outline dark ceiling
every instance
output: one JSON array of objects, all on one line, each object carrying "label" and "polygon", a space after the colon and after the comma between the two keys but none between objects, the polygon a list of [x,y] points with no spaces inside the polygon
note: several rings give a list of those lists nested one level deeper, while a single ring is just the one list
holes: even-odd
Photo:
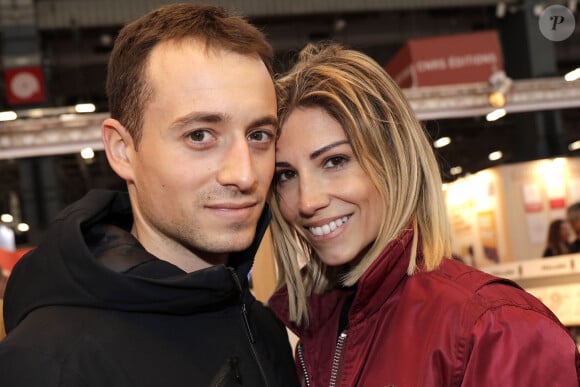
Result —
[{"label": "dark ceiling", "polygon": [[[334,39],[368,54],[384,65],[408,39],[493,29],[514,33],[505,25],[507,18],[497,19],[495,5],[372,12],[334,12],[288,16],[250,17],[251,21],[262,28],[269,38],[276,51],[276,71],[286,71],[294,54],[309,41]],[[473,173],[500,163],[507,163],[563,154],[578,157],[580,151],[568,151],[567,144],[580,138],[580,108],[555,111],[514,114],[490,123],[482,116],[423,121],[427,132],[434,139],[445,135],[452,138],[451,145],[437,150],[444,180],[450,181],[458,177],[449,173],[449,168],[460,165],[463,170],[462,174]],[[52,213],[45,206],[61,207],[82,196],[87,190],[97,187],[123,188],[123,183],[110,169],[102,152],[96,152],[96,158],[89,163],[75,154],[27,159],[0,159],[0,213],[13,209],[16,194],[24,220],[33,212]],[[98,111],[107,112],[104,88],[107,57],[119,25],[80,27],[75,25],[65,28],[38,29],[38,38],[41,48],[49,98],[48,106],[72,105],[78,102],[91,101],[97,105]],[[554,43],[555,76],[560,76],[580,65],[580,31],[577,27],[575,33],[565,41]],[[9,109],[5,96],[4,86],[0,79],[0,111]],[[489,161],[486,155],[495,150],[502,150],[505,158],[495,162]],[[35,223],[41,227],[48,221],[37,213]],[[19,243],[33,242],[26,236],[19,236]],[[510,66],[506,55],[506,69]],[[39,186],[37,179],[44,181]],[[522,43],[526,39],[522,32]]]}]

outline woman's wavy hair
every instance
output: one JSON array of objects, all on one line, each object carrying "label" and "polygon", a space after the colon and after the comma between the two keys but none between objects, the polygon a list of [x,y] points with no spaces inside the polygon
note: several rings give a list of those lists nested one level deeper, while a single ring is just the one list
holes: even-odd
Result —
[{"label": "woman's wavy hair", "polygon": [[[436,269],[443,258],[451,255],[450,230],[444,202],[439,168],[429,140],[399,87],[375,61],[363,53],[343,47],[336,43],[308,44],[300,53],[297,61],[288,73],[277,79],[278,113],[281,131],[290,114],[297,108],[320,107],[340,123],[358,161],[380,194],[384,205],[382,216],[383,221],[378,236],[364,257],[345,273],[342,268],[327,267],[309,246],[302,230],[293,227],[282,218],[276,184],[273,184],[270,199],[273,216],[271,227],[274,249],[279,271],[278,286],[287,285],[290,309],[290,320],[298,324],[308,324],[307,297],[313,293],[322,293],[336,285],[353,286],[390,241],[395,240],[404,229],[412,228],[414,232],[410,264],[407,271],[410,276],[418,270],[430,271]],[[302,271],[297,258],[302,258],[307,264]]]}]

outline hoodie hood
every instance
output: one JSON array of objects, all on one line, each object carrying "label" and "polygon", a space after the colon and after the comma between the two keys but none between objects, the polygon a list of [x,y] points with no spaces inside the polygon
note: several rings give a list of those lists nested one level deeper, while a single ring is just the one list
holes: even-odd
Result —
[{"label": "hoodie hood", "polygon": [[217,306],[239,301],[255,256],[270,219],[268,208],[264,209],[256,230],[256,237],[249,248],[230,257],[229,266],[219,265],[190,273],[185,272],[175,266],[148,253],[129,232],[133,220],[128,193],[99,190],[93,190],[80,200],[62,211],[48,230],[39,246],[21,258],[14,268],[7,285],[4,306],[6,332],[10,331],[29,313],[37,308],[55,305],[110,309],[124,311],[182,315],[204,311]]}]

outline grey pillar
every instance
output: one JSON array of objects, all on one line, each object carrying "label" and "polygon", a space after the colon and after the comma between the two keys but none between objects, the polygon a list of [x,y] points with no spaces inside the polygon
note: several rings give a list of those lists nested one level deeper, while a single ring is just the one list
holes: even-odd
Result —
[{"label": "grey pillar", "polygon": [[[550,41],[541,34],[538,22],[539,18],[534,13],[534,6],[545,3],[544,1],[532,0],[524,0],[519,3],[519,8],[517,12],[513,13],[508,12],[499,24],[499,29],[505,63],[506,73],[514,79],[525,79],[557,76],[557,65],[555,51],[556,42]],[[512,140],[516,147],[515,153],[510,160],[516,162],[559,156],[565,154],[567,150],[563,134],[561,112],[555,110],[516,114],[512,118],[516,126]]]}]

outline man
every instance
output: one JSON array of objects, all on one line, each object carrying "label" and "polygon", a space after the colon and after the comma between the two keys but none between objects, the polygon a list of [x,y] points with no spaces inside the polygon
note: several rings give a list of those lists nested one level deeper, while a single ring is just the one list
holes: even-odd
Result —
[{"label": "man", "polygon": [[111,117],[102,124],[102,136],[110,166],[127,182],[128,194],[96,190],[62,212],[39,246],[16,265],[9,279],[5,304],[7,336],[0,346],[0,371],[3,386],[292,386],[298,384],[286,331],[274,316],[250,294],[246,277],[270,217],[264,203],[274,170],[274,144],[277,128],[275,92],[271,72],[272,50],[260,32],[240,18],[228,15],[222,9],[206,5],[175,4],[157,9],[123,28],[110,56],[107,83]]},{"label": "man", "polygon": [[576,238],[571,244],[569,249],[570,253],[580,253],[580,202],[576,202],[568,207],[567,212],[567,217],[572,229],[575,234]]}]

